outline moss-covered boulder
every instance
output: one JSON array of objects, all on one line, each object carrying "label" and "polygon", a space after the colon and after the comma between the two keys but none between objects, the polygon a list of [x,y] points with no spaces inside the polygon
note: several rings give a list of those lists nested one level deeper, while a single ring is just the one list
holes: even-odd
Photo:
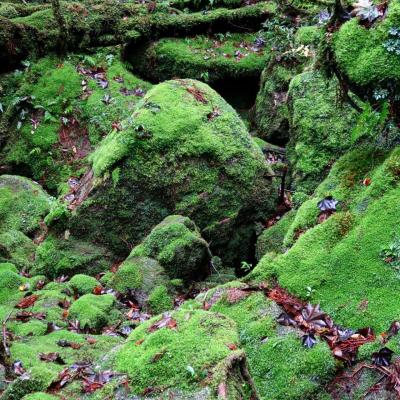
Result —
[{"label": "moss-covered boulder", "polygon": [[76,274],[70,279],[69,284],[73,291],[80,295],[91,293],[93,292],[93,289],[99,285],[99,283],[94,277],[83,274]]},{"label": "moss-covered boulder", "polygon": [[228,79],[235,79],[256,78],[260,76],[262,70],[270,55],[269,49],[259,38],[261,45],[257,45],[257,34],[217,34],[213,36],[198,36],[190,38],[178,39],[174,38],[162,39],[145,47],[128,54],[128,58],[133,66],[134,70],[152,81],[161,81],[174,78],[189,78],[202,80],[208,82],[222,81]]},{"label": "moss-covered boulder", "polygon": [[[143,98],[132,117],[124,121],[121,131],[114,130],[100,144],[90,158],[93,169],[79,191],[86,200],[79,195],[68,206],[74,210],[70,226],[71,232],[108,244],[115,250],[126,254],[126,243],[138,243],[150,229],[167,215],[177,213],[189,216],[209,238],[216,237],[221,230],[231,232],[233,225],[239,221],[250,227],[256,215],[260,217],[269,211],[275,202],[276,196],[272,179],[273,174],[266,165],[262,153],[252,141],[243,123],[233,109],[214,91],[204,84],[193,80],[176,80],[162,83],[150,90]],[[223,254],[228,257],[233,254]]]},{"label": "moss-covered boulder", "polygon": [[390,1],[385,16],[377,21],[369,27],[364,26],[360,22],[358,18],[354,18],[342,25],[339,31],[333,35],[332,45],[334,52],[336,62],[342,74],[354,85],[360,89],[364,94],[373,95],[374,91],[378,94],[380,93],[384,95],[385,91],[396,93],[396,86],[398,85],[400,77],[400,61],[398,53],[399,39],[398,40],[400,17],[400,4],[396,1]]},{"label": "moss-covered boulder", "polygon": [[151,231],[141,244],[132,250],[130,257],[139,256],[144,256],[156,259],[165,270],[171,279],[182,279],[187,282],[194,280],[199,280],[208,274],[209,266],[209,255],[208,244],[201,236],[195,224],[189,218],[178,215],[173,215],[167,217]]},{"label": "moss-covered boulder", "polygon": [[[327,178],[318,188],[314,196],[300,207],[286,235],[287,244],[292,246],[287,252],[273,259],[265,256],[253,271],[249,279],[257,277],[256,279],[277,278],[279,283],[292,293],[303,298],[309,298],[312,303],[320,303],[322,308],[334,318],[336,323],[355,329],[370,326],[377,332],[384,332],[393,320],[398,318],[399,273],[396,266],[399,258],[396,248],[399,242],[398,235],[399,211],[398,207],[400,159],[400,151],[399,146],[390,151],[380,151],[367,147],[351,151],[337,161]],[[329,192],[339,203],[338,212],[321,223],[317,222],[319,211],[317,204],[320,199],[325,197]],[[368,177],[367,183],[363,182]]]},{"label": "moss-covered boulder", "polygon": [[213,312],[224,315],[236,322],[241,347],[245,350],[251,376],[260,399],[272,399],[270,400],[317,398],[318,394],[323,392],[324,385],[333,376],[336,363],[328,346],[321,340],[311,349],[306,349],[301,343],[300,332],[291,327],[286,327],[278,324],[277,319],[282,311],[276,304],[266,297],[263,291],[255,292],[246,291],[246,286],[236,281],[223,286],[218,287],[198,296],[196,300],[208,305]]},{"label": "moss-covered boulder", "polygon": [[181,311],[157,316],[139,327],[129,336],[128,340],[116,357],[116,368],[128,374],[130,384],[134,393],[139,394],[150,387],[156,393],[160,391],[164,393],[170,390],[181,391],[188,396],[203,389],[205,384],[209,387],[200,399],[211,399],[217,397],[218,388],[220,384],[226,385],[227,392],[234,398],[239,398],[252,390],[248,387],[249,382],[240,371],[240,365],[244,366],[243,353],[239,350],[230,350],[236,348],[238,341],[235,323],[223,315],[200,310],[192,311]]},{"label": "moss-covered boulder", "polygon": [[0,232],[6,232],[12,230],[20,231],[26,234],[32,233],[40,227],[39,223],[41,222],[50,209],[54,199],[45,192],[39,184],[27,178],[13,175],[2,175],[0,178]]},{"label": "moss-covered boulder", "polygon": [[115,320],[119,313],[111,313],[115,302],[114,296],[108,294],[102,295],[86,294],[81,297],[72,304],[69,311],[69,318],[73,320],[75,319],[79,321],[82,328],[98,330]]},{"label": "moss-covered boulder", "polygon": [[293,78],[289,86],[290,134],[290,139],[287,151],[288,160],[292,171],[293,183],[297,191],[296,196],[300,197],[302,193],[311,194],[318,184],[327,173],[334,162],[351,145],[351,129],[356,120],[357,112],[348,105],[340,103],[337,97],[338,84],[335,80],[327,81],[317,72],[305,72]]},{"label": "moss-covered boulder", "polygon": [[51,278],[56,278],[62,275],[70,276],[79,273],[94,275],[104,271],[112,265],[113,255],[104,247],[69,236],[68,230],[67,233],[63,232],[59,234],[51,233],[46,238],[36,249],[35,256],[35,262],[31,264],[30,271],[35,274],[43,274]]}]

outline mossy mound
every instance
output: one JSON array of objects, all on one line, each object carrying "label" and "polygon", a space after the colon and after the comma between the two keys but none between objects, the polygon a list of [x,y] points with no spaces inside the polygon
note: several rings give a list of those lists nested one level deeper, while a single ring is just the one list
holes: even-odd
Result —
[{"label": "mossy mound", "polygon": [[166,215],[177,213],[190,217],[200,229],[207,231],[207,238],[215,236],[221,230],[231,231],[242,211],[246,210],[246,217],[241,219],[244,224],[250,224],[255,215],[265,215],[274,204],[276,197],[271,177],[272,173],[266,165],[262,153],[255,145],[235,111],[214,91],[205,84],[191,80],[176,80],[162,83],[150,90],[141,101],[132,117],[124,122],[122,131],[114,131],[105,138],[90,157],[95,179],[90,182],[95,186],[86,201],[76,207],[73,202],[70,207],[75,208],[70,226],[71,230],[110,245],[113,249],[126,254],[126,245],[122,242],[137,243],[149,232],[149,228],[160,222]]},{"label": "mossy mound", "polygon": [[77,274],[72,277],[69,282],[69,286],[77,293],[81,295],[85,294],[92,293],[94,288],[99,285],[99,283],[94,277],[83,274]]},{"label": "mossy mound", "polygon": [[233,79],[254,78],[260,76],[262,70],[270,55],[268,46],[258,46],[256,40],[261,40],[257,34],[218,34],[211,36],[198,36],[191,38],[177,39],[173,38],[160,40],[151,44],[146,48],[127,55],[132,64],[135,71],[153,81],[162,81],[173,78],[189,78],[202,80],[208,82],[221,81],[225,79]]},{"label": "mossy mound", "polygon": [[290,132],[290,139],[287,151],[287,156],[292,172],[293,183],[296,189],[296,196],[300,197],[302,193],[311,194],[327,172],[335,160],[349,148],[351,143],[351,129],[356,120],[356,111],[346,104],[340,104],[337,98],[338,85],[335,80],[327,81],[317,72],[305,72],[293,78],[289,86]]},{"label": "mossy mound", "polygon": [[[8,130],[12,133],[0,155],[0,159],[11,168],[28,171],[34,178],[39,180],[54,193],[66,193],[70,188],[66,183],[71,176],[75,178],[81,174],[87,155],[95,144],[112,129],[113,125],[130,115],[137,102],[150,85],[129,73],[113,49],[104,49],[91,56],[72,55],[67,59],[48,57],[28,66],[25,71],[16,76],[10,75],[5,81],[6,88],[9,80],[12,84],[12,90],[8,90],[2,103],[8,117]],[[102,76],[104,89],[95,78],[96,72]]]},{"label": "mossy mound", "polygon": [[271,255],[275,255],[284,252],[284,246],[283,242],[288,230],[291,225],[296,214],[294,211],[291,211],[286,214],[274,225],[264,230],[257,240],[256,247],[256,257],[259,261],[265,254],[270,253]]},{"label": "mossy mound", "polygon": [[39,223],[49,211],[54,200],[45,192],[39,184],[27,178],[13,175],[2,175],[0,178],[0,232],[6,232],[11,230],[20,231],[26,234],[32,233],[39,228]]},{"label": "mossy mound", "polygon": [[[400,149],[397,147],[387,154],[367,148],[354,150],[345,155],[335,164],[326,180],[319,186],[313,198],[304,203],[299,209],[285,240],[293,245],[288,252],[272,260],[266,256],[260,262],[251,275],[260,279],[271,277],[277,278],[280,284],[296,295],[304,298],[309,297],[312,303],[320,303],[322,308],[339,324],[353,328],[361,328],[369,325],[378,333],[387,329],[391,322],[398,317],[398,309],[399,277],[395,262],[398,256],[394,254],[386,261],[384,249],[394,248],[397,244],[399,216],[398,203],[399,189],[398,182],[400,159]],[[318,213],[317,202],[329,194],[339,201],[339,211],[322,223],[318,224]],[[366,176],[370,184],[362,184]],[[293,235],[296,230],[302,234]]]},{"label": "mossy mound", "polygon": [[105,271],[112,263],[113,256],[103,247],[71,237],[65,237],[65,233],[59,235],[53,234],[49,234],[43,242],[37,247],[35,255],[35,262],[30,266],[30,271],[35,274],[43,274],[51,278],[56,278],[62,275],[72,276],[73,274],[82,273],[93,275]]},{"label": "mossy mound", "polygon": [[139,256],[151,257],[157,260],[164,269],[171,279],[182,279],[187,282],[194,280],[199,280],[207,274],[209,265],[208,244],[201,236],[195,224],[189,218],[178,215],[173,215],[167,217],[151,231],[141,244],[132,250],[130,257]]},{"label": "mossy mound", "polygon": [[[86,294],[81,297],[72,304],[69,311],[69,317],[72,321],[75,319],[79,321],[82,328],[98,330],[114,321],[118,316],[118,312],[113,309],[115,300],[114,296],[108,294],[102,295]],[[117,312],[110,312],[115,311]]]},{"label": "mossy mound", "polygon": [[205,295],[199,295],[198,300],[211,304],[210,311],[225,315],[236,322],[241,345],[246,354],[249,366],[249,371],[256,387],[259,398],[275,400],[285,399],[316,398],[317,394],[323,392],[323,386],[332,376],[335,370],[335,361],[328,346],[320,340],[311,350],[303,347],[299,336],[301,333],[292,328],[279,325],[276,320],[282,310],[265,296],[264,292],[252,293],[241,289],[242,285],[237,281],[211,290]]},{"label": "mossy mound", "polygon": [[337,33],[334,34],[333,41],[333,46],[336,62],[342,73],[354,84],[370,95],[383,89],[389,90],[399,84],[400,70],[400,60],[398,54],[396,54],[396,44],[394,44],[394,50],[390,42],[396,42],[396,34],[391,36],[391,30],[397,30],[400,22],[400,4],[395,1],[390,1],[388,5],[387,13],[381,22],[379,19],[372,27],[368,28],[362,26],[357,18],[354,18],[344,24]]},{"label": "mossy mound", "polygon": [[[180,389],[189,393],[198,391],[206,381],[213,391],[217,389],[219,383],[218,379],[226,377],[217,375],[223,370],[223,363],[237,352],[229,349],[228,344],[234,345],[238,343],[235,322],[219,314],[198,310],[196,311],[179,311],[158,316],[154,318],[137,328],[129,337],[127,342],[116,357],[116,365],[117,369],[128,374],[130,379],[130,384],[134,393],[141,393],[148,387],[164,391],[171,388]],[[153,329],[153,325],[163,318],[170,318],[174,325]]]}]

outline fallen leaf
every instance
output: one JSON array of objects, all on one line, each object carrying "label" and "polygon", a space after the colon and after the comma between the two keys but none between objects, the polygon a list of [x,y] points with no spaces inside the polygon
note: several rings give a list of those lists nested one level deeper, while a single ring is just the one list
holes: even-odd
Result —
[{"label": "fallen leaf", "polygon": [[30,307],[34,305],[38,298],[38,296],[36,295],[30,295],[30,296],[23,298],[20,302],[19,301],[15,307],[24,309]]}]

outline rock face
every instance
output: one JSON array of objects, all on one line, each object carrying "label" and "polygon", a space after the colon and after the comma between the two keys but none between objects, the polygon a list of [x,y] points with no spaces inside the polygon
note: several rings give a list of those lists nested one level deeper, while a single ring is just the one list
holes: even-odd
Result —
[{"label": "rock face", "polygon": [[213,90],[205,84],[192,80],[174,80],[159,84],[146,94],[131,117],[123,122],[121,131],[115,130],[106,137],[90,157],[94,175],[89,184],[94,186],[88,198],[79,205],[69,204],[75,215],[71,222],[71,231],[110,245],[117,252],[126,253],[126,243],[137,244],[151,228],[169,214],[177,213],[189,216],[209,238],[232,226],[246,214],[245,224],[257,215],[261,216],[270,210],[276,199],[271,180],[271,172],[266,165],[261,152],[253,143],[243,123],[233,109]]}]

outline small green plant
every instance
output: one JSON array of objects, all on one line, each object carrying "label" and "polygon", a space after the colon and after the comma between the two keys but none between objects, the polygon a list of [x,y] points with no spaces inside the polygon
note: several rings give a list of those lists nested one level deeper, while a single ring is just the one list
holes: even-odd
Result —
[{"label": "small green plant", "polygon": [[315,293],[315,289],[311,288],[313,287],[307,286],[306,289],[306,296],[307,298],[311,298],[314,293]]},{"label": "small green plant", "polygon": [[395,269],[395,270],[400,272],[400,235],[396,235],[393,240],[388,247],[383,248],[380,253],[380,256],[384,262],[388,264]]},{"label": "small green plant", "polygon": [[247,261],[242,261],[241,264],[241,269],[245,272],[247,273],[252,270],[253,267],[252,264],[245,262]]},{"label": "small green plant", "polygon": [[390,53],[398,55],[400,55],[400,28],[393,28],[393,27],[388,30],[389,39],[383,43],[383,47]]}]

